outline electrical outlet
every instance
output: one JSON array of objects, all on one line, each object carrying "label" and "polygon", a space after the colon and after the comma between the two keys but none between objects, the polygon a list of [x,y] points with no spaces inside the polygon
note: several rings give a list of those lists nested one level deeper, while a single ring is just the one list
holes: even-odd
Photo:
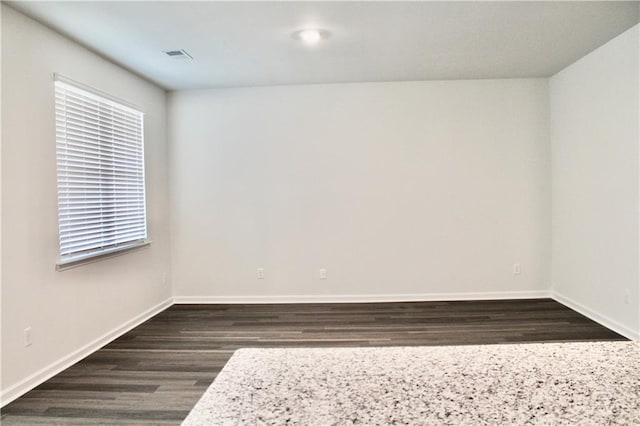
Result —
[{"label": "electrical outlet", "polygon": [[629,304],[630,302],[630,293],[628,288],[625,288],[624,293],[624,302],[625,304]]},{"label": "electrical outlet", "polygon": [[31,346],[32,344],[32,340],[31,327],[28,327],[24,329],[24,346],[27,347]]},{"label": "electrical outlet", "polygon": [[521,265],[519,263],[515,263],[514,265],[513,263],[513,274],[518,275],[521,273]]},{"label": "electrical outlet", "polygon": [[257,268],[257,278],[259,279],[263,279],[265,278],[264,269],[265,268]]},{"label": "electrical outlet", "polygon": [[323,280],[327,279],[327,269],[323,268],[322,267],[319,271],[319,277],[322,281]]}]

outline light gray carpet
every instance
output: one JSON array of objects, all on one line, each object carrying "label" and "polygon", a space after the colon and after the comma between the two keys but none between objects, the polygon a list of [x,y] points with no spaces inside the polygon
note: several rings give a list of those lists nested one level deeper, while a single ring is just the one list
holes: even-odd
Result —
[{"label": "light gray carpet", "polygon": [[467,346],[421,347],[287,349],[241,349],[235,353],[184,422],[183,426],[230,424],[270,425],[293,424],[309,425],[350,424],[382,425],[393,424],[543,424],[547,425],[570,424],[640,424],[640,344],[636,342],[597,342]]}]

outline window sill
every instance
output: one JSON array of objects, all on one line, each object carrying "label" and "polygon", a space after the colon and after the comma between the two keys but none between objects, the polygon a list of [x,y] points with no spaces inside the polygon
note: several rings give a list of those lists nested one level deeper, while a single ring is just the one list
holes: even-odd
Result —
[{"label": "window sill", "polygon": [[56,271],[62,271],[91,263],[97,262],[121,255],[147,247],[151,244],[150,240],[132,242],[131,244],[121,246],[109,250],[81,255],[58,261],[56,264]]}]

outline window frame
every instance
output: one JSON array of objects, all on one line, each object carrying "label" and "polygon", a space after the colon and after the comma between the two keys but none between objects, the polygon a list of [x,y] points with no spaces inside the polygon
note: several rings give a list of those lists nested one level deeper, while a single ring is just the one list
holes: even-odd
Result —
[{"label": "window frame", "polygon": [[[56,263],[56,269],[60,271],[124,254],[128,252],[149,246],[151,242],[148,236],[148,228],[145,147],[145,115],[141,108],[96,89],[55,73],[54,78],[54,125],[56,160],[56,189],[58,240],[58,257]],[[139,142],[136,136],[135,143],[139,143],[139,153],[133,162],[141,168],[141,177],[126,178],[134,185],[141,186],[142,195],[137,197],[137,209],[142,212],[133,219],[142,219],[138,232],[131,240],[105,244],[105,239],[93,247],[79,250],[70,250],[67,254],[63,248],[63,233],[68,240],[70,231],[62,231],[62,214],[66,209],[62,207],[69,200],[63,196],[62,181],[69,178],[69,171],[61,172],[61,157],[68,154],[67,121],[67,115],[60,117],[61,109],[58,105],[59,95],[58,91],[60,86],[64,86],[64,90],[69,90],[80,96],[92,99],[99,103],[129,114],[136,115],[139,120]],[[114,210],[122,201],[123,191],[119,189],[113,189],[110,195],[114,195],[113,204]],[[100,193],[99,209],[104,209],[104,194]],[[104,138],[98,137],[98,143],[93,143],[99,147],[105,146]],[[96,179],[101,183],[106,180],[103,174],[99,171]],[[102,159],[88,161],[84,164],[89,165],[94,161],[101,166]],[[124,173],[122,164],[119,169],[113,169],[113,173]],[[111,238],[117,239],[118,232],[114,230]],[[99,229],[105,230],[105,223],[101,221]],[[89,179],[82,181],[81,185],[86,186]],[[83,123],[86,116],[82,116],[78,121]],[[60,133],[61,121],[65,131]],[[116,148],[112,147],[112,152],[116,154]],[[114,222],[118,220],[116,212]],[[83,203],[88,198],[82,198]],[[89,150],[86,146],[81,149]],[[117,152],[122,153],[120,148]],[[113,126],[108,129],[113,130]]]}]

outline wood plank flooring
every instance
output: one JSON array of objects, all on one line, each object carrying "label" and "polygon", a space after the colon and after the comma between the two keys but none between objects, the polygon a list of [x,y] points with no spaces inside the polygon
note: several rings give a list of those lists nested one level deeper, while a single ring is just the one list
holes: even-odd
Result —
[{"label": "wood plank flooring", "polygon": [[626,339],[551,299],[524,300],[348,304],[228,305],[174,305],[0,410],[2,425],[97,425],[180,424],[235,350],[242,347],[310,347],[452,345],[563,341],[622,340]]}]

